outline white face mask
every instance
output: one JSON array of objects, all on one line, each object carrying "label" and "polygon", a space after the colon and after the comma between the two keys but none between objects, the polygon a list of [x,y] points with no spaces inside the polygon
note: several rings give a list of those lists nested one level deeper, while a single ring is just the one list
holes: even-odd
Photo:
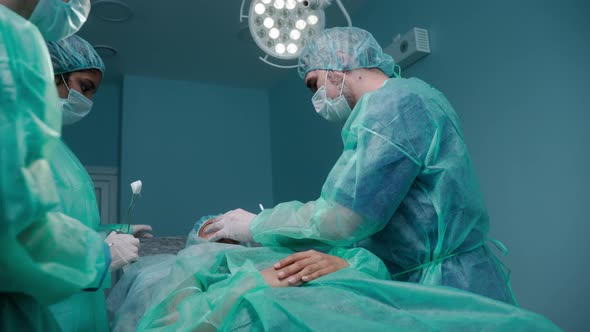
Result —
[{"label": "white face mask", "polygon": [[329,121],[334,122],[344,122],[348,118],[352,111],[347,101],[343,95],[344,82],[346,75],[346,71],[344,74],[339,96],[334,99],[328,98],[326,92],[327,77],[328,71],[326,71],[326,77],[324,85],[318,89],[312,98],[312,102],[317,113]]},{"label": "white face mask", "polygon": [[68,87],[66,82],[62,75],[64,83],[69,92],[67,99],[60,98],[60,104],[62,111],[62,125],[70,125],[75,123],[79,121],[87,115],[88,115],[93,105],[92,101],[77,91]]},{"label": "white face mask", "polygon": [[36,25],[44,38],[49,41],[58,41],[71,35],[77,32],[85,22],[90,11],[90,0],[70,0],[68,3],[63,0],[39,0],[29,19],[30,22]]}]

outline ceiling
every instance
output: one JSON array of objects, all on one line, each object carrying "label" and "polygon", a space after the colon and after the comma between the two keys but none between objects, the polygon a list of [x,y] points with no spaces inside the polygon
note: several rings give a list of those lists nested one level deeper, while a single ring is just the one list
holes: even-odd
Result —
[{"label": "ceiling", "polygon": [[[278,69],[265,64],[258,59],[263,53],[250,38],[247,24],[239,21],[241,0],[172,0],[166,1],[144,0],[121,0],[131,8],[132,15],[130,19],[124,22],[108,22],[99,18],[99,14],[116,14],[120,9],[110,5],[98,5],[94,7],[87,22],[81,30],[79,34],[93,45],[108,45],[113,47],[119,52],[114,56],[103,56],[107,67],[105,79],[106,83],[116,83],[121,81],[123,75],[137,75],[179,80],[195,80],[240,87],[265,88],[272,86],[289,75],[295,75],[294,70]],[[346,25],[345,20],[337,5],[334,4],[326,9],[326,27]],[[342,0],[354,23],[355,16],[366,4],[369,0]],[[251,0],[246,0],[246,12]]]}]

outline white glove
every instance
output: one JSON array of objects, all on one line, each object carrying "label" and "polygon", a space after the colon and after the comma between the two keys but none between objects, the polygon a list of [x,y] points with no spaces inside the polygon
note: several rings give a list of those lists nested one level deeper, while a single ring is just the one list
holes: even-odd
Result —
[{"label": "white glove", "polygon": [[254,241],[253,237],[249,229],[250,222],[256,215],[241,209],[233,210],[215,218],[213,222],[204,229],[206,237],[209,241],[214,242],[223,239],[229,239],[247,243],[253,243]]},{"label": "white glove", "polygon": [[119,234],[115,232],[111,232],[105,241],[109,246],[112,259],[110,267],[112,271],[116,271],[124,266],[137,260],[138,258],[139,244],[139,240],[133,236],[128,234]]}]

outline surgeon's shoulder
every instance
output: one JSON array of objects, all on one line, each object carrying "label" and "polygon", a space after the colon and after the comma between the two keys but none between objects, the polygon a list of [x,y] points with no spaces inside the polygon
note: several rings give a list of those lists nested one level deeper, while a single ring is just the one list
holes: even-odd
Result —
[{"label": "surgeon's shoulder", "polygon": [[25,40],[21,40],[22,44],[25,45],[32,35],[35,35],[43,40],[36,26],[18,14],[4,6],[0,6],[0,33],[3,37],[2,42],[4,43],[12,39],[25,38]]},{"label": "surgeon's shoulder", "polygon": [[384,85],[382,93],[391,95],[395,96],[399,98],[409,96],[427,96],[437,92],[437,90],[427,83],[417,78],[391,78]]},{"label": "surgeon's shoulder", "polygon": [[402,78],[391,78],[379,89],[369,94],[365,100],[365,106],[370,109],[377,109],[386,108],[393,116],[397,116],[394,114],[407,109],[414,108],[415,104],[420,104],[430,92],[430,86],[421,80],[412,78],[408,79]]}]

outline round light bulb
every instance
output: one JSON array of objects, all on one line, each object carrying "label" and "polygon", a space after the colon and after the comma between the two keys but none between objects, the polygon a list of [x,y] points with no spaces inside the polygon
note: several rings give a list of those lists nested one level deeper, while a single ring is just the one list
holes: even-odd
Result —
[{"label": "round light bulb", "polygon": [[291,54],[295,54],[298,50],[298,47],[294,44],[292,43],[287,46],[287,52]]},{"label": "round light bulb", "polygon": [[255,11],[258,15],[262,15],[266,10],[266,7],[261,3],[257,3],[259,4],[256,4],[254,9]]},{"label": "round light bulb", "polygon": [[274,20],[272,18],[268,17],[266,18],[265,18],[263,23],[266,28],[269,29],[273,27],[274,25]]},{"label": "round light bulb", "polygon": [[275,50],[278,54],[282,54],[285,53],[286,49],[285,45],[281,43],[280,43],[275,46]]},{"label": "round light bulb", "polygon": [[301,30],[305,29],[305,28],[307,25],[307,23],[303,20],[298,20],[295,25],[297,29]]},{"label": "round light bulb", "polygon": [[296,40],[298,40],[299,39],[301,35],[299,31],[297,30],[292,30],[290,33],[290,35],[291,39]]},{"label": "round light bulb", "polygon": [[270,0],[262,0],[262,3],[267,4],[268,4],[272,1]]},{"label": "round light bulb", "polygon": [[318,23],[319,20],[317,16],[315,15],[310,15],[307,19],[307,21],[310,25],[314,25]]},{"label": "round light bulb", "polygon": [[272,28],[269,33],[270,38],[275,39],[279,37],[280,33],[280,31],[276,28]]},{"label": "round light bulb", "polygon": [[285,4],[285,1],[283,0],[275,0],[274,5],[275,8],[280,9],[284,8]]},{"label": "round light bulb", "polygon": [[287,0],[286,3],[286,8],[290,10],[294,9],[295,8],[297,3],[296,4],[296,0]]}]

